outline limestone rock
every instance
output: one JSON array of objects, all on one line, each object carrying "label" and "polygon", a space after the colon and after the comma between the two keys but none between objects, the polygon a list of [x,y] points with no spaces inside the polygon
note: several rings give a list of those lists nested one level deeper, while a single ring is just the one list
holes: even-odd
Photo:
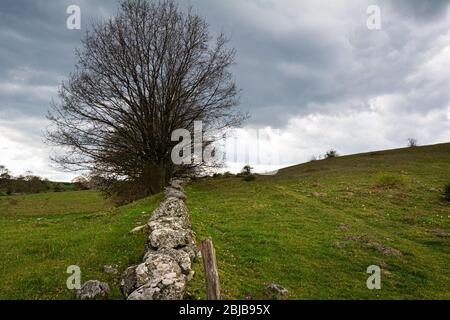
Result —
[{"label": "limestone rock", "polygon": [[142,232],[146,231],[148,226],[146,225],[141,225],[143,226],[139,226],[130,231],[130,234],[138,234]]},{"label": "limestone rock", "polygon": [[335,246],[340,249],[342,249],[346,247],[346,243],[341,241],[337,241],[336,243],[335,241]]},{"label": "limestone rock", "polygon": [[128,297],[128,300],[182,300],[184,297],[186,286],[184,281],[179,281],[167,280],[168,282],[164,285],[162,285],[162,289],[160,286],[155,286],[151,283],[148,283],[135,291]]},{"label": "limestone rock", "polygon": [[[194,243],[194,244],[186,246],[182,248],[180,248],[180,250],[184,251],[188,254],[191,259],[191,260],[197,258],[201,258],[201,253],[200,251]],[[199,255],[200,253],[200,257]],[[195,237],[195,234],[194,235]],[[194,240],[195,242],[195,239]]]},{"label": "limestone rock", "polygon": [[125,270],[122,276],[120,287],[121,287],[122,294],[126,297],[128,297],[137,287],[138,286],[137,277],[136,271],[137,265],[129,267]]},{"label": "limestone rock", "polygon": [[109,274],[117,274],[118,272],[117,267],[115,264],[114,266],[110,265],[107,265],[103,266],[103,272]]},{"label": "limestone rock", "polygon": [[109,295],[110,291],[109,285],[107,283],[101,282],[97,280],[90,280],[88,281],[82,285],[81,289],[76,291],[76,295],[77,299],[86,300],[90,300],[102,298],[106,298]]},{"label": "limestone rock", "polygon": [[178,300],[183,298],[185,287],[185,279],[176,260],[167,254],[158,252],[154,253],[149,253],[146,257],[145,262],[137,266],[128,268],[125,272],[121,283],[122,291],[129,300]]},{"label": "limestone rock", "polygon": [[315,197],[321,198],[323,197],[327,197],[327,193],[323,192],[314,192],[313,195]]},{"label": "limestone rock", "polygon": [[170,183],[170,187],[171,187],[178,190],[182,192],[184,192],[184,189],[182,185],[183,183],[183,181],[179,180],[175,180]]},{"label": "limestone rock", "polygon": [[176,229],[169,227],[165,227],[156,230],[151,233],[149,237],[149,242],[152,248],[158,248],[156,249],[167,248],[173,248],[175,249],[180,247],[189,246],[195,245],[195,235],[191,230],[187,229]]},{"label": "limestone rock", "polygon": [[157,220],[162,217],[188,217],[188,210],[184,202],[180,199],[171,197],[164,200],[157,209],[155,209],[152,216],[151,221]]},{"label": "limestone rock", "polygon": [[266,288],[266,292],[270,294],[274,294],[286,296],[289,293],[288,290],[277,284],[273,283],[270,283]]},{"label": "limestone rock", "polygon": [[192,280],[195,275],[195,271],[191,270],[187,276],[187,278],[186,278],[188,282]]},{"label": "limestone rock", "polygon": [[170,181],[171,186],[172,185],[175,184],[184,185],[192,181],[191,180],[191,179],[187,177],[183,177],[185,178],[175,178]]},{"label": "limestone rock", "polygon": [[153,255],[158,254],[162,254],[167,255],[174,259],[178,264],[183,274],[187,275],[190,273],[191,269],[191,257],[188,251],[183,248],[179,249],[167,248],[163,248],[159,250],[156,250],[151,248],[146,251],[146,252],[143,259],[145,261],[150,257]]},{"label": "limestone rock", "polygon": [[348,224],[346,224],[342,223],[338,225],[338,228],[342,230],[346,230],[350,228],[351,226]]},{"label": "limestone rock", "polygon": [[188,275],[191,271],[191,260],[190,256],[186,251],[182,250],[178,250],[171,248],[164,248],[158,251],[158,252],[162,254],[165,254],[173,258],[177,262],[180,267],[183,274]]},{"label": "limestone rock", "polygon": [[150,234],[155,231],[159,229],[167,228],[168,227],[174,229],[174,230],[189,229],[191,228],[191,225],[187,216],[185,217],[162,217],[156,220],[150,220],[148,224],[147,223],[148,229]]},{"label": "limestone rock", "polygon": [[146,229],[148,233],[148,240],[145,246],[146,253],[141,264],[128,268],[122,276],[121,287],[122,292],[128,300],[179,300],[184,298],[186,291],[186,284],[193,275],[191,268],[191,259],[195,258],[198,251],[195,244],[195,235],[189,220],[189,213],[185,204],[186,196],[182,187],[183,181],[173,180],[165,190],[165,197],[153,214],[146,226],[137,227],[130,233],[138,233]]},{"label": "limestone rock", "polygon": [[366,244],[370,247],[372,247],[379,251],[382,255],[388,256],[392,256],[399,257],[403,256],[402,252],[399,250],[394,248],[388,247],[385,246],[377,242],[373,242]]},{"label": "limestone rock", "polygon": [[184,201],[186,200],[186,195],[181,191],[172,187],[167,187],[164,192],[166,198],[176,198],[181,200]]}]

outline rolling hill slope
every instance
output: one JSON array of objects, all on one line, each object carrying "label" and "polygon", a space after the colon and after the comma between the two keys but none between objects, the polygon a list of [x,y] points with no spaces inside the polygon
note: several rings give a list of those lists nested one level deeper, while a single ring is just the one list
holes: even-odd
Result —
[{"label": "rolling hill slope", "polygon": [[[257,299],[266,297],[264,290],[266,284],[274,282],[289,289],[289,299],[450,299],[450,204],[441,198],[443,187],[450,182],[450,144],[368,153],[313,162],[284,169],[277,176],[258,177],[254,182],[245,182],[238,178],[212,178],[196,182],[187,188],[191,219],[199,239],[209,236],[213,238],[216,248],[224,298]],[[375,264],[382,268],[382,290],[367,290],[367,267]],[[203,279],[200,262],[196,267],[198,273],[191,285],[190,292],[203,298]]]},{"label": "rolling hill slope", "polygon": [[[186,188],[192,224],[200,239],[211,235],[216,247],[224,299],[257,299],[266,297],[264,287],[272,281],[289,289],[288,299],[450,299],[450,205],[441,198],[443,186],[450,182],[450,144],[371,153],[314,162],[284,169],[277,176],[257,177],[256,181],[246,182],[238,178],[210,178],[193,183]],[[5,197],[0,197],[0,299],[72,299],[75,295],[66,288],[67,270],[68,265],[80,265],[83,280],[96,279],[109,282],[112,290],[111,299],[122,299],[119,288],[121,272],[127,267],[141,260],[146,234],[129,235],[131,229],[146,222],[161,199],[161,194],[115,209],[97,193],[92,191],[82,191]],[[366,288],[367,267],[374,264],[382,266],[381,290],[371,291]],[[195,298],[204,298],[204,283],[201,262],[196,260],[195,267],[197,273],[190,285],[190,291]],[[115,276],[102,272],[103,265],[117,265],[119,272]]]},{"label": "rolling hill slope", "polygon": [[131,264],[140,261],[146,237],[145,233],[137,235],[130,235],[129,230],[146,222],[152,211],[158,204],[161,197],[157,195],[120,208],[115,208],[98,193],[94,191],[79,191],[74,192],[48,193],[0,197],[0,299],[53,300],[75,299],[75,293],[67,289],[66,282],[69,275],[66,271],[69,266],[76,265],[80,267],[82,274],[82,283],[93,278],[108,282],[111,288],[110,299],[123,299],[119,289],[120,273],[113,275],[104,273],[103,265],[117,265],[117,269],[121,272]]}]

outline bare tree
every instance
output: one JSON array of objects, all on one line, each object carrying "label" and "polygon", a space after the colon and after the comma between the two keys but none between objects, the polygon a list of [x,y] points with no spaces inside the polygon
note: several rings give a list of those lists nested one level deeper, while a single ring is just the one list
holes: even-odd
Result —
[{"label": "bare tree", "polygon": [[[150,192],[160,188],[172,177],[182,171],[198,169],[198,165],[175,166],[171,161],[171,150],[178,142],[171,141],[171,134],[174,130],[182,128],[193,132],[194,121],[203,121],[203,130],[221,132],[240,124],[244,117],[234,108],[238,105],[237,90],[229,68],[234,64],[235,49],[228,49],[228,40],[223,34],[213,37],[209,34],[207,22],[191,10],[183,11],[171,0],[156,2],[143,0],[123,1],[117,15],[105,21],[95,23],[83,41],[83,48],[77,51],[78,62],[68,81],[62,84],[59,93],[60,101],[53,104],[48,117],[53,122],[47,133],[47,142],[63,148],[64,154],[55,155],[51,158],[67,170],[90,170],[107,177],[146,181]],[[208,140],[203,144],[211,144],[214,140]]]},{"label": "bare tree", "polygon": [[10,172],[5,166],[1,165],[0,166],[0,180],[7,180],[11,179],[11,174]]},{"label": "bare tree", "polygon": [[408,147],[413,148],[418,146],[418,142],[417,139],[413,138],[409,138],[408,141]]},{"label": "bare tree", "polygon": [[339,156],[338,152],[334,149],[329,149],[331,150],[328,150],[324,156],[325,159],[327,159],[339,157]]}]

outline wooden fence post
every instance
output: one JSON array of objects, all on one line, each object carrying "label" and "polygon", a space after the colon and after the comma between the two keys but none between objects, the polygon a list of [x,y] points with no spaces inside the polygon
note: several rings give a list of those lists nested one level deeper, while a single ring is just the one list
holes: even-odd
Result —
[{"label": "wooden fence post", "polygon": [[220,300],[220,285],[218,272],[217,268],[215,251],[213,245],[212,238],[207,238],[201,242],[200,248],[201,250],[205,276],[207,299],[210,300]]}]

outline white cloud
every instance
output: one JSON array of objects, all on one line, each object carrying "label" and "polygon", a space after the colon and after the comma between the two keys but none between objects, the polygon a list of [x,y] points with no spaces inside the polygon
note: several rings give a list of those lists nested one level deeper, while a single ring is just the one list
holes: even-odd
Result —
[{"label": "white cloud", "polygon": [[[326,151],[332,148],[337,150],[342,155],[405,147],[407,143],[407,139],[411,137],[418,139],[419,143],[423,145],[450,142],[450,106],[443,110],[439,109],[432,110],[426,113],[412,113],[408,112],[400,113],[394,108],[377,108],[376,104],[393,106],[398,97],[378,97],[371,103],[375,105],[374,110],[344,112],[333,114],[313,114],[291,118],[286,127],[273,135],[273,147],[277,149],[276,153],[280,155],[280,160],[278,168],[309,161],[313,155],[318,156],[324,155]],[[242,145],[255,145],[257,141],[248,134],[251,129],[247,128],[237,132]],[[266,163],[262,162],[258,163],[248,162],[258,170],[266,170]],[[240,169],[245,162],[230,162],[229,167],[236,170]]]},{"label": "white cloud", "polygon": [[18,175],[30,171],[37,175],[48,178],[54,181],[69,181],[77,175],[70,173],[65,173],[53,168],[49,158],[50,148],[42,142],[42,137],[39,135],[35,135],[24,133],[25,131],[14,129],[15,126],[36,126],[42,128],[47,124],[41,119],[28,118],[18,120],[11,122],[0,119],[0,164],[4,165],[11,170],[14,175]]}]

